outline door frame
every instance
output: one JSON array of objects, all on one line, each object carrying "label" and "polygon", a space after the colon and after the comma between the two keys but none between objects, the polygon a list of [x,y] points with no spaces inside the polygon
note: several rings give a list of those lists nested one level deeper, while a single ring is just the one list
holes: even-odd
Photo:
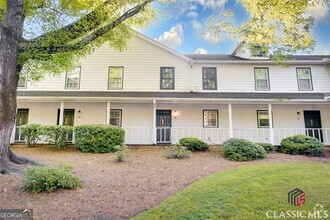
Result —
[{"label": "door frame", "polygon": [[[322,122],[321,111],[319,110],[303,110],[304,116],[304,125],[306,126],[304,126],[306,130],[306,135],[311,136],[310,133],[312,132],[313,137],[317,138],[318,139],[322,142],[324,141],[323,138],[322,126]],[[307,128],[306,123],[306,113],[308,113],[309,112],[318,112],[319,118],[319,122],[320,126],[316,128]],[[314,130],[314,131],[311,129],[321,129],[319,130]]]},{"label": "door frame", "polygon": [[[75,119],[74,121],[75,117],[75,109],[64,109],[63,111],[63,115],[64,114],[66,113],[64,112],[68,110],[73,111],[73,125],[71,126],[74,126],[74,123]],[[60,109],[58,109],[57,120],[57,125],[61,124],[59,123],[60,117]],[[64,115],[63,116],[63,121],[64,119]]]},{"label": "door frame", "polygon": [[170,140],[167,142],[159,142],[158,139],[159,134],[157,130],[160,127],[157,127],[157,112],[162,111],[171,113],[170,114],[170,126],[168,127],[170,130],[171,132],[172,124],[172,109],[156,109],[156,116],[155,120],[154,124],[155,122],[156,132],[156,144],[171,144],[171,133],[168,134],[170,135],[169,138]]}]

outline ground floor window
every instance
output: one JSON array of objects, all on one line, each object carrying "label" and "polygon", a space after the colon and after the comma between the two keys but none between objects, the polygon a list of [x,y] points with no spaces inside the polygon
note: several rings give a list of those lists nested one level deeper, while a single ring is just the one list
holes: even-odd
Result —
[{"label": "ground floor window", "polygon": [[120,109],[114,109],[110,110],[110,124],[116,126],[121,127],[122,123],[122,110]]},{"label": "ground floor window", "polygon": [[218,110],[203,110],[203,126],[206,127],[211,128],[218,127]]},{"label": "ground floor window", "polygon": [[259,110],[257,111],[258,127],[261,128],[269,128],[269,115],[267,110]]}]

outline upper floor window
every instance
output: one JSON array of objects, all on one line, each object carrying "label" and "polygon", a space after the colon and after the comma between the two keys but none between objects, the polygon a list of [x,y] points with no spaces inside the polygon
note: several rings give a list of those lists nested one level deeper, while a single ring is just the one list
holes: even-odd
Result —
[{"label": "upper floor window", "polygon": [[123,79],[124,67],[116,66],[110,66],[109,69],[109,80],[108,89],[119,90],[123,89]]},{"label": "upper floor window", "polygon": [[203,74],[203,89],[206,90],[216,90],[217,88],[217,72],[216,67],[204,67],[202,68]]},{"label": "upper floor window", "polygon": [[203,110],[203,126],[207,128],[213,128],[218,127],[218,111],[216,110]]},{"label": "upper floor window", "polygon": [[67,71],[66,78],[66,84],[65,88],[68,89],[79,89],[80,85],[80,79],[81,67],[79,66],[75,66],[77,67],[73,67],[71,70]]},{"label": "upper floor window", "polygon": [[255,75],[255,89],[258,90],[270,90],[269,81],[269,75],[268,68],[256,68],[254,69]]},{"label": "upper floor window", "polygon": [[120,109],[111,109],[110,112],[110,124],[116,126],[121,127],[122,121],[122,110]]},{"label": "upper floor window", "polygon": [[22,71],[19,76],[18,87],[19,88],[26,88],[27,82],[27,74],[23,71]]},{"label": "upper floor window", "polygon": [[296,71],[297,71],[298,89],[301,90],[313,90],[312,82],[311,69],[309,68],[297,68]]},{"label": "upper floor window", "polygon": [[175,85],[175,68],[173,67],[161,67],[160,70],[160,89],[174,89]]}]

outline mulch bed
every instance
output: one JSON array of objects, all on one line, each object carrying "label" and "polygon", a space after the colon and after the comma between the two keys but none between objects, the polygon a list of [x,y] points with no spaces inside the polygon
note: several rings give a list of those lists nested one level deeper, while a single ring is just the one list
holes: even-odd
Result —
[{"label": "mulch bed", "polygon": [[213,173],[225,170],[230,168],[248,164],[264,162],[321,162],[330,163],[329,151],[326,158],[314,158],[302,156],[294,156],[277,153],[270,153],[266,159],[252,162],[239,163],[226,160],[219,154],[219,147],[212,147],[209,152],[192,153],[190,158],[181,160],[173,159],[166,159],[164,147],[139,147],[131,148],[130,155],[125,163],[114,163],[114,154],[88,154],[77,151],[73,148],[58,152],[57,147],[47,146],[28,148],[16,146],[12,148],[15,153],[33,158],[46,164],[51,164],[63,162],[74,166],[74,172],[84,181],[84,187],[77,190],[60,190],[52,194],[44,193],[32,195],[21,190],[21,178],[17,176],[0,175],[0,208],[32,208],[36,219],[127,219],[137,214],[153,207],[189,185]]}]

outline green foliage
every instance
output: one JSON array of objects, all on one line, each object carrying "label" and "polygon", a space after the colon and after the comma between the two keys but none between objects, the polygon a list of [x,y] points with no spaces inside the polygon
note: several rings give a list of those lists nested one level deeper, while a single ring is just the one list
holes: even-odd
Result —
[{"label": "green foliage", "polygon": [[274,145],[273,145],[270,143],[257,143],[255,144],[259,145],[265,149],[267,153],[272,152],[270,151],[274,151]]},{"label": "green foliage", "polygon": [[187,147],[188,150],[193,151],[205,151],[209,149],[209,145],[203,141],[197,138],[191,137],[187,137],[185,138],[181,138],[179,141],[179,145],[181,145]]},{"label": "green foliage", "polygon": [[323,144],[317,139],[309,136],[303,135],[296,135],[283,139],[281,142],[281,150],[283,153],[297,155],[295,154],[300,154],[309,155],[317,157],[324,156],[324,149],[325,151],[324,144]]},{"label": "green foliage", "polygon": [[129,150],[127,146],[115,146],[114,148],[116,149],[115,156],[115,162],[124,162],[125,160],[129,155]]},{"label": "green foliage", "polygon": [[21,132],[23,136],[24,136],[28,147],[35,146],[36,143],[40,140],[41,130],[41,125],[39,124],[27,124],[21,127]]},{"label": "green foliage", "polygon": [[23,190],[33,193],[39,193],[43,191],[46,191],[50,193],[60,188],[69,189],[74,189],[78,188],[82,186],[82,182],[77,177],[72,174],[72,167],[65,165],[54,165],[50,166],[46,166],[30,167],[24,170],[24,176],[22,186]]},{"label": "green foliage", "polygon": [[72,135],[73,129],[74,128],[70,126],[66,126],[54,125],[52,126],[44,126],[42,127],[43,133],[44,134],[47,136],[47,140],[50,144],[54,144],[57,145],[60,150],[63,149],[65,149],[67,146],[67,140],[69,135]]},{"label": "green foliage", "polygon": [[[132,218],[132,220],[141,220],[168,219],[177,220],[200,219],[225,220],[250,220],[285,219],[278,216],[282,213],[286,214],[287,209],[295,212],[305,210],[303,211],[314,213],[315,203],[323,204],[323,211],[330,209],[329,196],[329,189],[330,171],[328,163],[258,163],[225,170],[209,176],[189,186],[155,207]],[[308,191],[308,201],[301,207],[293,207],[287,200],[288,191],[298,187],[304,191]],[[273,214],[275,209],[277,218],[273,218]],[[266,213],[268,211],[271,218],[267,218]],[[324,216],[324,212],[320,211],[320,216]],[[295,219],[303,219],[298,217]]]},{"label": "green foliage", "polygon": [[264,148],[259,145],[244,139],[231,138],[225,142],[224,143],[222,149],[222,153],[224,157],[230,160],[237,161],[249,161],[254,160],[260,158],[265,158],[265,157],[267,153]]},{"label": "green foliage", "polygon": [[171,159],[179,159],[188,158],[189,156],[190,151],[186,149],[188,148],[187,147],[180,145],[174,145],[176,146],[172,146],[166,147],[167,151],[166,154],[166,158]]},{"label": "green foliage", "polygon": [[125,139],[125,131],[121,128],[115,126],[109,125],[83,125],[75,127],[75,140],[76,148],[82,151],[82,152],[101,153],[115,152],[118,149],[114,146],[123,146]]}]

